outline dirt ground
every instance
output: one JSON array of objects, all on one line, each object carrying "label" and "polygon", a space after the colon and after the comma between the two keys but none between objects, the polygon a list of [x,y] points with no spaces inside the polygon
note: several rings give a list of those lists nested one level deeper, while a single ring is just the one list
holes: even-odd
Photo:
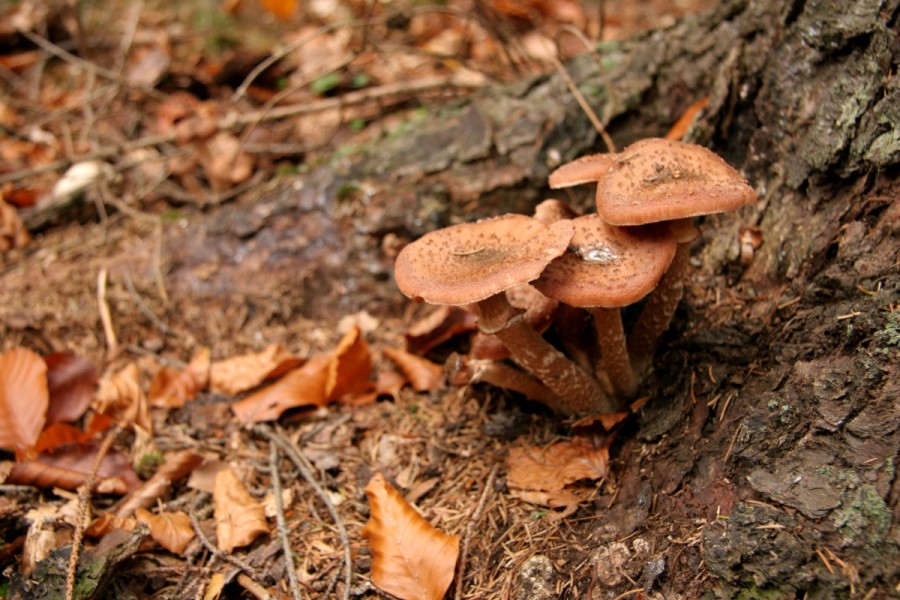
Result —
[{"label": "dirt ground", "polygon": [[[736,233],[759,216],[763,208],[703,220],[703,234],[694,244],[684,298],[641,392],[647,403],[609,433],[598,427],[579,428],[519,396],[485,385],[401,391],[373,402],[291,411],[277,420],[278,430],[314,465],[314,477],[332,500],[349,538],[343,542],[322,498],[286,459],[281,463],[282,485],[292,493],[285,517],[304,598],[388,597],[370,584],[371,552],[360,532],[371,514],[364,488],[378,470],[438,529],[462,537],[467,553],[447,597],[478,599],[623,598],[883,598],[900,596],[900,484],[895,472],[900,442],[897,365],[900,358],[900,242],[895,169],[868,175],[858,189],[839,189],[827,206],[843,206],[817,224],[809,258],[791,274],[789,255],[773,270],[771,249],[746,266],[736,259]],[[171,169],[157,181],[140,169],[141,157],[104,157],[120,171],[46,219],[19,208],[32,222],[32,242],[3,253],[0,274],[0,352],[23,346],[43,355],[68,351],[94,361],[107,375],[136,362],[146,382],[161,366],[184,367],[201,346],[220,360],[279,343],[301,358],[332,350],[353,325],[359,326],[375,357],[374,373],[391,365],[379,352],[405,346],[408,329],[431,310],[404,299],[393,282],[393,260],[399,247],[433,228],[506,209],[527,212],[536,197],[558,197],[586,207],[588,195],[519,189],[485,207],[455,200],[463,194],[414,194],[389,177],[355,178],[354,169],[370,160],[371,147],[408,134],[425,108],[437,112],[473,92],[459,88],[360,106],[342,121],[366,120],[362,133],[343,125],[309,151],[256,154],[252,177],[226,183],[203,157],[192,168],[207,171],[197,182]],[[234,552],[239,566],[195,541],[182,556],[154,547],[129,552],[112,579],[107,597],[201,598],[214,573],[225,574],[224,597],[288,597],[283,552],[273,532]],[[152,408],[153,447],[161,453],[190,450],[209,462],[231,464],[256,498],[273,489],[267,459],[272,439],[240,423],[230,408],[239,396],[205,391],[179,409]],[[578,437],[611,451],[608,476],[572,486],[587,497],[572,514],[522,501],[507,486],[509,451]],[[108,104],[70,103],[51,121],[50,95],[61,105],[75,59],[66,57],[48,71],[44,113],[22,107],[15,131],[24,133],[32,122],[64,139],[67,120],[91,116],[104,141],[134,139],[166,100],[148,92],[138,103],[121,89]],[[16,546],[30,527],[25,513],[41,505],[62,506],[76,494],[56,487],[5,485],[1,513],[3,579],[34,598],[57,597],[70,545],[46,559],[29,583],[17,575],[22,557]],[[207,54],[180,46],[193,33],[174,26],[170,7],[148,4],[135,22],[138,33],[166,23],[171,64],[155,90],[227,98],[237,85],[221,74],[202,80]],[[188,511],[213,536],[210,492],[177,480],[155,506]],[[20,154],[0,176],[31,169],[34,177],[7,181],[6,193],[33,188],[44,194],[64,169],[41,172],[39,167],[73,155],[71,148],[33,165]],[[674,12],[651,20],[627,3],[607,2],[605,19],[619,37],[672,22]],[[465,335],[432,349],[429,359],[448,364],[468,347]],[[238,8],[272,37],[289,27],[246,5]],[[283,145],[310,124],[259,126]],[[35,42],[3,35],[8,55],[34,50]],[[34,32],[76,52],[77,40],[36,26]],[[198,144],[164,148],[177,158],[216,151]],[[94,515],[115,509],[120,496],[94,494]],[[84,40],[111,42],[96,31],[98,15],[87,14]],[[144,442],[126,431],[113,446],[126,452]],[[352,586],[344,585],[344,543],[352,554]],[[351,93],[353,69],[344,69],[336,94]],[[779,225],[756,221],[773,240]],[[5,94],[13,95],[18,79],[7,77]],[[415,167],[439,173],[440,163]],[[237,578],[247,574],[263,591]],[[77,128],[74,141],[92,140]],[[244,144],[265,143],[247,133]]]}]

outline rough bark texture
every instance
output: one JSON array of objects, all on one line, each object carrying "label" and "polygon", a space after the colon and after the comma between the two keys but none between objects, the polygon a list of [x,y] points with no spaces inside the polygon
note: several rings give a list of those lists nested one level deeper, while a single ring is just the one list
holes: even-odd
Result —
[{"label": "rough bark texture", "polygon": [[[604,75],[591,55],[572,62],[570,71],[619,144],[664,133],[688,105],[706,95],[710,102],[689,137],[719,152],[757,187],[762,201],[735,214],[708,218],[693,248],[692,269],[681,306],[644,391],[651,396],[635,427],[618,437],[613,474],[619,487],[614,504],[592,507],[602,516],[585,536],[584,548],[602,558],[613,542],[635,534],[654,541],[649,554],[634,551],[630,571],[640,586],[692,598],[704,593],[726,597],[837,597],[897,594],[899,480],[895,474],[900,444],[900,312],[898,303],[898,164],[900,157],[900,80],[898,76],[898,0],[762,0],[725,2],[715,10],[629,42],[604,44],[599,50]],[[403,301],[390,282],[391,259],[381,244],[389,233],[408,240],[448,223],[512,211],[527,212],[547,194],[546,175],[563,160],[604,149],[559,76],[548,76],[486,91],[475,99],[414,122],[378,143],[339,158],[254,205],[229,207],[210,216],[203,235],[178,236],[169,246],[185,267],[207,260],[213,267],[207,280],[180,279],[192,302],[208,293],[245,294],[245,311],[315,316],[329,309],[399,314]],[[762,229],[764,241],[748,268],[737,262],[739,228],[753,225]],[[254,299],[255,292],[275,286],[288,291],[275,305]],[[596,598],[605,579],[599,559],[596,572],[575,575],[597,581]],[[267,262],[248,276],[246,264],[260,255]],[[574,198],[584,208],[592,202],[587,190]]]}]

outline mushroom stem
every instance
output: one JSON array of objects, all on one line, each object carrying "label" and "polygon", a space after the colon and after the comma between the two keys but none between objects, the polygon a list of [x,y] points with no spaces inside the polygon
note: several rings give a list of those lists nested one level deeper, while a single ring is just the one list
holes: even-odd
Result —
[{"label": "mushroom stem", "polygon": [[559,414],[567,411],[566,402],[533,376],[510,365],[490,360],[477,359],[468,361],[467,368],[470,374],[468,379],[469,383],[484,382],[505,389],[520,393],[531,400],[543,404]]},{"label": "mushroom stem", "polygon": [[690,243],[678,243],[675,256],[669,268],[654,291],[650,295],[629,337],[627,346],[630,354],[634,371],[640,376],[647,372],[660,339],[669,327],[671,320],[682,297],[684,288],[684,279],[689,265]]},{"label": "mushroom stem", "polygon": [[483,332],[495,335],[510,351],[511,359],[533,375],[566,402],[564,406],[559,411],[566,415],[600,414],[616,411],[615,401],[603,392],[596,380],[541,336],[537,334],[509,304],[505,294],[500,293],[478,302],[480,316],[479,327]]},{"label": "mushroom stem", "polygon": [[629,354],[621,317],[620,308],[611,308],[595,307],[590,309],[593,318],[599,344],[601,349],[602,367],[608,375],[616,395],[621,399],[627,399],[633,397],[637,390],[638,384]]}]

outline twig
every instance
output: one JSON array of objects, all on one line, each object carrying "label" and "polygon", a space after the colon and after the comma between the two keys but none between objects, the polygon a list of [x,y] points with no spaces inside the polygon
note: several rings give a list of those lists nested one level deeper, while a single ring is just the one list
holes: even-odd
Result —
[{"label": "twig", "polygon": [[[602,80],[609,98],[610,112],[614,111],[618,100],[615,88],[607,74],[603,65],[603,61],[594,44],[587,38],[583,32],[571,24],[562,24],[561,30],[569,33],[578,39],[594,59],[597,65],[599,75]],[[606,121],[611,117],[607,113],[602,120]]]},{"label": "twig", "polygon": [[743,423],[740,423],[736,429],[733,435],[728,448],[722,462],[723,464],[727,463],[731,453],[737,437],[740,432],[742,428]]},{"label": "twig", "polygon": [[560,60],[554,55],[550,57],[555,67],[587,117],[602,138],[610,153],[616,153],[617,151],[615,144],[603,124],[592,109]]},{"label": "twig", "polygon": [[136,289],[131,278],[129,270],[125,270],[124,275],[124,279],[129,292],[133,297],[140,312],[146,316],[156,328],[165,335],[176,335],[174,331],[164,322],[152,312]]},{"label": "twig", "polygon": [[345,576],[345,584],[342,596],[344,600],[349,600],[350,592],[352,576],[352,566],[350,542],[345,526],[336,508],[328,495],[315,478],[312,471],[312,467],[296,446],[279,433],[274,431],[266,425],[257,425],[253,431],[264,437],[271,443],[277,444],[285,453],[323,502],[335,522],[344,550]]},{"label": "twig", "polygon": [[470,540],[483,515],[490,493],[493,489],[497,471],[497,466],[495,463],[488,477],[477,506],[471,518],[466,526],[461,546],[457,574],[457,579],[454,597],[458,600],[462,599],[463,582],[469,547]]},{"label": "twig", "polygon": [[243,573],[237,576],[237,580],[241,587],[254,596],[258,600],[271,600],[272,596],[268,593],[264,587]]},{"label": "twig", "polygon": [[278,457],[278,449],[274,443],[270,443],[269,468],[274,495],[276,514],[277,529],[285,559],[285,568],[287,572],[290,589],[294,600],[300,600],[301,596],[293,558],[293,554],[288,537],[286,520],[282,498],[282,490],[277,461]]},{"label": "twig", "polygon": [[219,559],[229,563],[253,577],[255,579],[262,579],[262,575],[258,573],[254,567],[233,554],[224,552],[215,546],[204,533],[196,516],[192,510],[188,515],[198,539],[205,548],[214,556]]},{"label": "twig", "polygon": [[114,328],[113,327],[110,309],[106,298],[107,286],[107,278],[108,272],[105,267],[99,270],[97,284],[97,298],[100,317],[107,343],[107,353],[109,358],[114,357],[118,352],[118,344]]},{"label": "twig", "polygon": [[70,558],[66,574],[66,591],[65,596],[66,600],[74,600],[77,569],[85,531],[90,514],[89,505],[93,486],[102,461],[108,453],[111,446],[120,431],[120,426],[116,424],[106,435],[98,449],[87,478],[78,491],[78,515],[72,541]]}]

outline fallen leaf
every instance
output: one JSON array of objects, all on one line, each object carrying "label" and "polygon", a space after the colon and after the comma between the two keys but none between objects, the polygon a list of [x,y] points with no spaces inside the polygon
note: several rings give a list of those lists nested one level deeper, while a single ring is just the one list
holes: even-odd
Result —
[{"label": "fallen leaf", "polygon": [[474,331],[477,327],[477,315],[458,307],[441,306],[412,325],[406,333],[407,351],[422,354],[459,334]]},{"label": "fallen leaf", "polygon": [[166,461],[156,472],[152,477],[123,499],[115,511],[116,516],[122,518],[130,517],[139,508],[146,508],[151,506],[170,490],[172,483],[189,475],[203,460],[202,456],[189,450],[183,450],[167,454]]},{"label": "fallen leaf", "polygon": [[47,426],[42,432],[34,446],[35,452],[39,453],[51,451],[67,444],[80,443],[86,442],[90,439],[90,435],[75,427],[66,423],[54,423]]},{"label": "fallen leaf", "polygon": [[399,492],[387,483],[381,473],[376,473],[365,488],[371,509],[370,518],[361,533],[369,542],[372,552],[371,580],[382,590],[405,600],[439,600],[443,598],[453,579],[455,567],[459,552],[459,537],[445,534],[434,528],[407,503]]},{"label": "fallen leaf", "polygon": [[271,344],[260,352],[241,355],[212,363],[210,371],[210,391],[227,394],[236,394],[253,388],[267,379],[277,377],[300,366],[304,361],[295,356],[280,344]]},{"label": "fallen leaf", "polygon": [[49,395],[47,381],[47,365],[38,354],[23,348],[16,348],[0,355],[0,448],[12,451],[18,448],[34,446],[45,424],[49,403]]},{"label": "fallen leaf", "polygon": [[157,515],[139,507],[135,513],[136,520],[147,524],[150,530],[151,537],[164,548],[175,554],[183,554],[189,544],[194,539],[195,535],[190,519],[187,514],[181,511],[169,512],[162,512]]},{"label": "fallen leaf", "polygon": [[513,489],[538,491],[561,491],[566,485],[582,479],[599,479],[605,477],[608,471],[608,447],[595,449],[589,441],[579,438],[568,441],[562,441],[545,448],[535,446],[511,448],[508,458],[509,471],[506,483]]},{"label": "fallen leaf", "polygon": [[419,356],[411,354],[402,350],[393,348],[385,348],[383,351],[386,357],[397,365],[417,392],[431,391],[439,386],[443,378],[443,371],[441,366]]},{"label": "fallen leaf", "polygon": [[345,398],[341,400],[342,403],[354,406],[361,406],[369,404],[375,401],[378,397],[389,396],[396,400],[400,391],[408,382],[407,378],[399,372],[392,370],[379,372],[376,379],[373,390],[367,393]]},{"label": "fallen leaf", "polygon": [[286,20],[295,14],[297,8],[298,2],[297,0],[260,0],[263,8],[281,20]]},{"label": "fallen leaf", "polygon": [[152,380],[148,393],[149,402],[153,407],[172,408],[179,408],[195,398],[198,393],[208,385],[210,373],[210,352],[208,348],[202,348],[194,356],[186,368],[181,370],[166,368],[161,369]]},{"label": "fallen leaf", "polygon": [[96,390],[98,377],[97,368],[93,362],[70,353],[54,353],[44,357],[48,369],[47,375],[50,400],[47,419],[47,423],[74,422],[78,420],[88,408]]},{"label": "fallen leaf", "polygon": [[324,406],[328,404],[328,392],[329,370],[332,359],[331,355],[319,355],[312,358],[300,368],[289,373],[275,383],[262,389],[239,401],[232,404],[231,408],[241,423],[246,424],[275,420],[287,409],[302,406]]},{"label": "fallen leaf", "polygon": [[17,210],[0,198],[0,251],[25,247],[30,241],[30,236]]},{"label": "fallen leaf", "polygon": [[371,373],[371,357],[368,346],[363,337],[359,328],[354,326],[344,336],[333,354],[333,359],[330,366],[330,372],[327,390],[329,400],[335,400],[349,394],[356,394],[366,392],[372,388],[372,384],[369,378]]},{"label": "fallen leaf", "polygon": [[675,140],[682,140],[695,122],[700,111],[707,106],[709,99],[704,97],[689,106],[666,134],[666,139]]},{"label": "fallen leaf", "polygon": [[213,498],[217,537],[217,545],[222,551],[231,552],[234,548],[245,546],[251,543],[260,535],[269,531],[264,512],[264,507],[248,493],[244,485],[231,468],[220,470],[216,477]]},{"label": "fallen leaf", "polygon": [[148,402],[141,385],[139,369],[135,363],[130,363],[110,378],[102,380],[93,406],[96,411],[124,424],[136,424],[148,432],[153,433],[152,422],[150,417]]},{"label": "fallen leaf", "polygon": [[133,518],[121,518],[109,513],[104,513],[95,519],[85,530],[85,535],[94,539],[99,539],[117,529],[122,529],[127,531],[131,531],[137,526],[137,520]]},{"label": "fallen leaf", "polygon": [[[32,485],[42,488],[58,488],[76,491],[87,479],[97,455],[99,444],[91,442],[68,444],[52,451],[43,453],[35,458],[15,463],[6,480],[7,484]],[[106,454],[100,464],[94,489],[95,492],[121,495],[138,487],[141,483],[132,467],[128,455],[113,449]]]}]

